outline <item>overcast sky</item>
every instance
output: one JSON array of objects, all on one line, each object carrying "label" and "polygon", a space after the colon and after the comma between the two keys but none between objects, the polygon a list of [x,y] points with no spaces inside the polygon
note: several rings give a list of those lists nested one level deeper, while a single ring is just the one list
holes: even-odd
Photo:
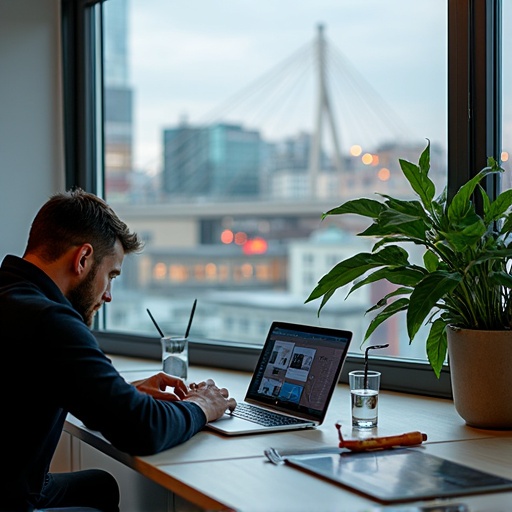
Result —
[{"label": "overcast sky", "polygon": [[[302,129],[311,131],[314,117],[316,86],[314,71],[307,72],[308,50],[313,51],[318,23],[325,24],[325,37],[337,57],[345,60],[345,71],[333,65],[328,72],[331,95],[343,151],[356,141],[373,146],[387,137],[396,138],[399,132],[420,141],[428,138],[445,146],[446,139],[446,0],[129,0],[131,8],[129,21],[130,81],[134,90],[135,154],[137,167],[156,169],[160,161],[162,129],[175,125],[185,116],[192,125],[210,121],[217,115],[228,113],[223,105],[230,106],[232,119],[247,124],[252,117],[242,111],[251,108],[255,111],[254,121],[267,137],[296,133]],[[290,69],[287,76],[279,71],[285,61]],[[343,89],[348,82],[352,82],[352,94]],[[266,80],[257,91],[253,85],[262,81],[265,76]],[[237,98],[241,106],[234,108],[232,98]],[[368,105],[359,104],[366,97]],[[274,76],[277,83],[269,84]]]}]

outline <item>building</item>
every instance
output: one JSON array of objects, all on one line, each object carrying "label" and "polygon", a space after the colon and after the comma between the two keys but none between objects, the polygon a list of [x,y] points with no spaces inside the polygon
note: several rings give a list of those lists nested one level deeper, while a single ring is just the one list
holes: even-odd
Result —
[{"label": "building", "polygon": [[259,132],[244,129],[241,125],[220,123],[209,126],[199,127],[190,127],[186,123],[163,131],[163,187],[166,194],[171,197],[178,196],[204,196],[209,198],[238,197],[258,197],[260,190],[260,167],[262,144]]},{"label": "building", "polygon": [[105,175],[105,182],[106,194],[114,200],[126,200],[132,188],[133,162],[133,92],[129,82],[129,71],[127,42],[128,38],[128,22],[129,0],[109,0],[108,7],[105,11],[105,22],[113,28],[106,33],[104,44],[104,53],[105,57],[104,76],[105,88],[104,107]]},{"label": "building", "polygon": [[209,159],[208,130],[200,127],[196,128],[183,123],[174,128],[164,129],[163,134],[163,191],[168,195],[173,197],[180,196],[200,196],[208,195],[211,190],[211,166]]}]

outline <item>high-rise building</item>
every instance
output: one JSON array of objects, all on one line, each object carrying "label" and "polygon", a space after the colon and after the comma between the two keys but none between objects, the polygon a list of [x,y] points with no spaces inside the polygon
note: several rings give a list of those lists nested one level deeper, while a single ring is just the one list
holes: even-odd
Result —
[{"label": "high-rise building", "polygon": [[174,197],[179,196],[187,197],[209,195],[211,191],[211,183],[209,157],[208,129],[192,127],[183,122],[178,127],[163,130],[163,188],[166,193]]},{"label": "high-rise building", "polygon": [[210,142],[212,169],[212,192],[214,196],[259,196],[259,180],[261,145],[260,133],[256,131],[248,131],[238,125],[222,124],[216,124],[210,130]]},{"label": "high-rise building", "polygon": [[210,198],[259,196],[260,190],[260,176],[262,143],[259,131],[246,130],[241,125],[219,123],[210,126],[202,127],[191,127],[186,124],[182,124],[174,128],[166,129],[163,134],[164,148],[163,188],[169,194],[175,196],[205,196]]},{"label": "high-rise building", "polygon": [[110,200],[121,199],[127,196],[130,190],[131,177],[133,173],[133,122],[132,117],[133,105],[132,90],[129,84],[128,50],[127,46],[128,32],[128,0],[110,0],[104,4],[104,18],[110,29],[105,32],[104,49],[104,77],[105,89],[104,100],[105,172],[105,181],[106,193]]}]

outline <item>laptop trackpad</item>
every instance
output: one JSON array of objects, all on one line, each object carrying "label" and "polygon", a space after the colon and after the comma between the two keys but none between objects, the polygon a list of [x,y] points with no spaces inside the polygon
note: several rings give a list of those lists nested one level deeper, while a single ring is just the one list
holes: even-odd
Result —
[{"label": "laptop trackpad", "polygon": [[265,431],[269,431],[268,427],[251,422],[241,418],[236,417],[226,412],[222,417],[215,421],[206,425],[206,427],[212,430],[221,432],[226,435],[236,435],[246,433],[253,433]]}]

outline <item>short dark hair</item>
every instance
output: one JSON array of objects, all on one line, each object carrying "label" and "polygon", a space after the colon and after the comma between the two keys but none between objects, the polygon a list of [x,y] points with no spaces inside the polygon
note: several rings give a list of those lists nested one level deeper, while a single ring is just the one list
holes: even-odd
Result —
[{"label": "short dark hair", "polygon": [[94,260],[98,263],[107,255],[112,253],[116,240],[120,240],[125,254],[137,252],[143,248],[143,244],[138,235],[130,231],[127,225],[121,221],[114,211],[104,200],[93,194],[86,192],[80,188],[75,188],[64,192],[55,194],[41,207],[32,224],[25,253],[35,252],[48,261],[54,261],[64,254],[70,247],[90,243],[94,249]]}]

